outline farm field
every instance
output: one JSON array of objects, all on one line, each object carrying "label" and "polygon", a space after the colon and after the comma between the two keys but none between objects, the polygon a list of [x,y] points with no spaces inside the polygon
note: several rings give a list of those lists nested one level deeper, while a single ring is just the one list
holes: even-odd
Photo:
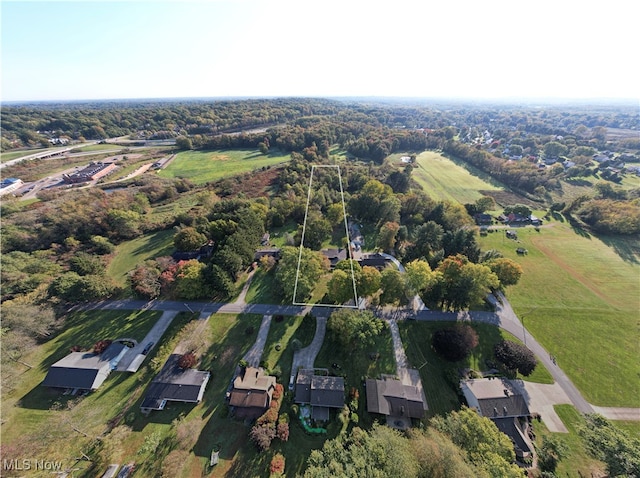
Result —
[{"label": "farm field", "polygon": [[196,184],[202,184],[222,178],[252,171],[259,168],[275,165],[289,161],[290,155],[278,152],[272,152],[265,156],[256,150],[237,149],[239,150],[187,151],[178,153],[173,161],[164,169],[158,172],[158,176],[171,178],[176,177],[189,179]]},{"label": "farm field", "polygon": [[[506,238],[502,229],[479,238],[479,242],[483,250],[496,249],[521,264],[524,272],[519,284],[507,288],[507,296],[519,317],[524,320],[526,327],[549,352],[557,357],[558,364],[566,372],[588,401],[600,406],[640,407],[640,364],[637,359],[640,349],[640,334],[638,330],[640,292],[638,242],[630,238],[599,238],[581,230],[576,232],[568,223],[552,220],[536,231],[533,227],[517,228],[518,242]],[[516,248],[525,248],[528,255],[517,255]]]},{"label": "farm field", "polygon": [[421,186],[428,195],[437,200],[448,200],[463,203],[471,203],[482,197],[481,190],[499,190],[503,189],[499,184],[489,179],[485,180],[478,175],[472,174],[467,166],[464,167],[445,157],[440,153],[433,151],[424,151],[417,156],[415,167],[412,173],[412,178]]}]

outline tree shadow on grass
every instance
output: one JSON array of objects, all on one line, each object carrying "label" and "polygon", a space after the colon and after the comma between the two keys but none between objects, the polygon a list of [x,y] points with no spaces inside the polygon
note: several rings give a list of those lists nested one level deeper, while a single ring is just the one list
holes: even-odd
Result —
[{"label": "tree shadow on grass", "polygon": [[622,237],[602,236],[598,236],[599,239],[608,246],[614,250],[614,252],[626,262],[634,264],[638,264],[640,255],[640,243],[637,239]]}]

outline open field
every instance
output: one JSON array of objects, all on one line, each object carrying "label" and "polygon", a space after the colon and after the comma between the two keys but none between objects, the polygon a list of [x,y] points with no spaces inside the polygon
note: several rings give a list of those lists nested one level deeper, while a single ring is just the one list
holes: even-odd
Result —
[{"label": "open field", "polygon": [[186,178],[197,184],[202,184],[225,177],[252,171],[256,169],[286,162],[290,160],[290,155],[276,151],[263,156],[258,150],[234,150],[194,151],[186,151],[178,153],[173,161],[164,169],[158,172],[158,176],[171,178],[175,177]]},{"label": "open field", "polygon": [[[460,379],[459,370],[468,368],[478,371],[489,371],[486,360],[493,360],[493,345],[503,339],[518,341],[510,334],[490,324],[476,323],[469,324],[477,331],[479,338],[479,344],[467,359],[454,363],[448,362],[435,353],[431,346],[432,335],[437,330],[452,326],[452,322],[435,322],[405,321],[398,324],[409,363],[411,367],[419,369],[421,376],[429,409],[427,413],[428,417],[449,412],[458,409],[460,405],[457,388]],[[518,377],[529,381],[543,383],[553,383],[551,376],[544,366],[539,364],[533,374],[528,377]]]},{"label": "open field", "polygon": [[472,173],[468,166],[464,167],[445,157],[440,153],[433,151],[424,151],[417,156],[415,167],[412,173],[412,178],[421,185],[426,193],[433,198],[439,200],[448,200],[463,203],[470,203],[482,197],[481,190],[499,190],[504,188],[484,175],[485,179],[481,179],[480,173]]},{"label": "open field", "polygon": [[44,147],[39,149],[34,149],[15,151],[9,151],[0,153],[0,162],[4,163],[4,162],[32,154],[45,151]]},{"label": "open field", "polygon": [[123,243],[117,246],[114,259],[111,262],[107,270],[108,275],[116,281],[121,286],[127,286],[127,273],[131,270],[139,263],[162,256],[169,255],[174,251],[173,238],[175,231],[171,230],[166,230],[148,234],[132,240]]},{"label": "open field", "polygon": [[[566,222],[552,221],[536,231],[533,227],[517,228],[518,242],[504,238],[503,229],[479,238],[482,249],[496,249],[522,266],[524,272],[519,284],[508,288],[507,295],[516,312],[524,322],[527,328],[549,352],[557,357],[558,363],[590,402],[602,406],[640,407],[640,363],[637,358],[640,351],[639,313],[640,285],[640,270],[637,239],[599,238],[581,230],[575,231]],[[516,255],[515,248],[526,248],[529,254],[522,256]]]}]

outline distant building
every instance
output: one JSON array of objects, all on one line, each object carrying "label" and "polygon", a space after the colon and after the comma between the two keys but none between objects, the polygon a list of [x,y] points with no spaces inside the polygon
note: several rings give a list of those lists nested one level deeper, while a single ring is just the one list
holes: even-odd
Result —
[{"label": "distant building", "polygon": [[117,166],[116,166],[115,162],[91,162],[88,166],[81,170],[70,174],[63,174],[63,180],[67,183],[73,184],[97,180],[109,174],[115,170]]},{"label": "distant building", "polygon": [[329,420],[329,408],[340,409],[344,406],[344,396],[345,390],[343,377],[338,377],[328,376],[328,371],[325,369],[303,369],[298,371],[295,387],[295,403],[310,405],[312,407],[311,416],[314,420],[321,420],[325,421]]},{"label": "distant building", "polygon": [[0,186],[0,196],[11,193],[19,188],[24,184],[21,179],[13,178],[6,178],[1,181]]},{"label": "distant building", "polygon": [[262,368],[246,367],[241,374],[237,376],[234,380],[232,389],[230,393],[229,403],[235,410],[235,416],[239,418],[253,419],[257,418],[265,412],[270,406],[276,383],[276,377],[267,375]]},{"label": "distant building", "polygon": [[377,253],[371,254],[363,254],[358,262],[362,267],[367,266],[373,267],[379,270],[385,269],[391,261],[387,258],[381,254]]},{"label": "distant building", "polygon": [[49,387],[92,391],[98,389],[112,370],[116,369],[119,362],[129,349],[126,345],[119,343],[112,343],[101,355],[90,352],[73,352],[52,365],[44,379],[42,385]]},{"label": "distant building", "polygon": [[210,373],[206,371],[201,371],[193,369],[181,369],[178,364],[180,358],[180,354],[172,354],[166,362],[161,370],[151,383],[141,405],[141,409],[143,413],[149,413],[153,410],[163,410],[167,402],[172,401],[192,403],[199,403],[202,399],[206,387],[210,378]]},{"label": "distant building", "polygon": [[281,248],[262,248],[255,251],[254,257],[254,261],[259,261],[263,256],[272,257],[274,260],[279,261],[281,254]]}]

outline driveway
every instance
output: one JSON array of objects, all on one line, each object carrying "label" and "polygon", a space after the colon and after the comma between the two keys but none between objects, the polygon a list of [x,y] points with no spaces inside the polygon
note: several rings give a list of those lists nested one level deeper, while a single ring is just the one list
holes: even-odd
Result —
[{"label": "driveway", "polygon": [[[127,371],[131,364],[142,352],[148,343],[154,342],[153,348],[157,346],[161,338],[179,311],[164,311],[162,315],[147,334],[144,339],[135,346],[127,351],[127,352],[119,362],[116,370],[122,372]],[[139,359],[136,369],[140,366],[143,360]]]},{"label": "driveway", "polygon": [[305,369],[313,368],[315,359],[321,348],[326,331],[327,317],[316,317],[316,329],[314,337],[310,345],[295,352],[294,353],[291,370],[290,385],[294,383],[297,372],[300,368]]},{"label": "driveway", "polygon": [[243,359],[247,362],[248,366],[257,368],[259,366],[261,357],[265,346],[271,322],[272,316],[270,315],[264,315],[258,333],[255,343],[244,356]]}]

